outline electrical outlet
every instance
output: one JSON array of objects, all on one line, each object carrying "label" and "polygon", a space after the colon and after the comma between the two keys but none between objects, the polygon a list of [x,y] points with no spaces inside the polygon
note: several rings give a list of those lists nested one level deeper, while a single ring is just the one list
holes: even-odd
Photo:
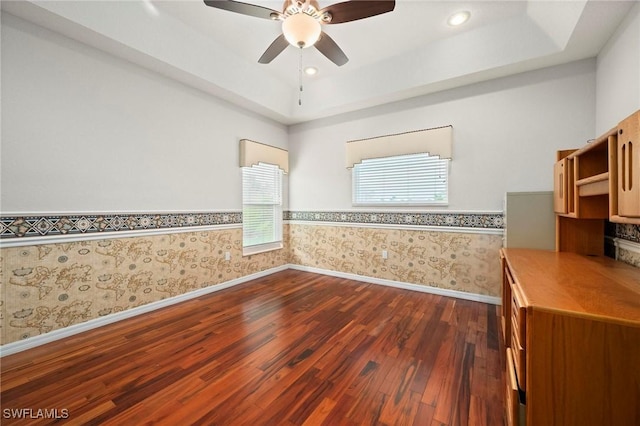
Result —
[{"label": "electrical outlet", "polygon": [[231,260],[231,256],[230,252],[225,252],[225,261],[229,261]]},{"label": "electrical outlet", "polygon": [[388,254],[387,250],[382,250],[382,257],[383,259],[387,259],[388,258]]}]

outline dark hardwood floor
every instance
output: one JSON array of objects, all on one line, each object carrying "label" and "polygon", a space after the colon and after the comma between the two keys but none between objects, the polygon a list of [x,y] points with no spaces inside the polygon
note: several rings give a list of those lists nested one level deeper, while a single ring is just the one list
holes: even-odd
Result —
[{"label": "dark hardwood floor", "polygon": [[497,306],[402,290],[291,270],[267,277],[3,358],[1,382],[2,424],[49,424],[54,420],[16,420],[14,408],[31,417],[45,414],[42,409],[63,418],[56,423],[130,425],[150,424],[189,425],[503,425],[503,377]]}]

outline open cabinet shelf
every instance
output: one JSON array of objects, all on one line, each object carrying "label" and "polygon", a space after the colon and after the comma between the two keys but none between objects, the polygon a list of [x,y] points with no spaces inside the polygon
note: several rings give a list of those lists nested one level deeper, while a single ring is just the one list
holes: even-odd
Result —
[{"label": "open cabinet shelf", "polygon": [[600,174],[578,180],[575,184],[578,189],[578,196],[583,197],[601,195],[608,195],[610,190],[609,185],[609,172],[605,172]]}]

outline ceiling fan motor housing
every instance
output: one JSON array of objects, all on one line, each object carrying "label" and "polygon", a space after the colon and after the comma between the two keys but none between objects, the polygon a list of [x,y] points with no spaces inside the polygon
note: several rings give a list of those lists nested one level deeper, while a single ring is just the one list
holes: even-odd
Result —
[{"label": "ceiling fan motor housing", "polygon": [[293,14],[301,12],[306,13],[312,15],[316,12],[320,10],[319,6],[316,0],[308,0],[304,1],[292,0],[285,0],[283,7],[283,14]]}]

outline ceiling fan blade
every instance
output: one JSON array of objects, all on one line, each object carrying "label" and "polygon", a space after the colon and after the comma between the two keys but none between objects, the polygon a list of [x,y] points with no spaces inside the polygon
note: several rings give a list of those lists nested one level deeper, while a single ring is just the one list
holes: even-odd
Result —
[{"label": "ceiling fan blade", "polygon": [[327,24],[335,24],[353,21],[366,18],[393,11],[395,6],[395,0],[353,0],[334,4],[321,9],[320,13],[328,12],[332,17],[331,21]]},{"label": "ceiling fan blade", "polygon": [[265,7],[229,0],[203,0],[206,5],[214,8],[221,9],[250,16],[267,19],[273,19],[282,14],[279,12]]},{"label": "ceiling fan blade", "polygon": [[346,64],[349,60],[345,54],[332,38],[328,36],[325,32],[322,32],[319,39],[315,44],[315,47],[325,56],[334,63],[339,66]]},{"label": "ceiling fan blade", "polygon": [[284,50],[289,44],[284,35],[282,34],[276,38],[259,59],[258,62],[262,64],[268,64]]}]

